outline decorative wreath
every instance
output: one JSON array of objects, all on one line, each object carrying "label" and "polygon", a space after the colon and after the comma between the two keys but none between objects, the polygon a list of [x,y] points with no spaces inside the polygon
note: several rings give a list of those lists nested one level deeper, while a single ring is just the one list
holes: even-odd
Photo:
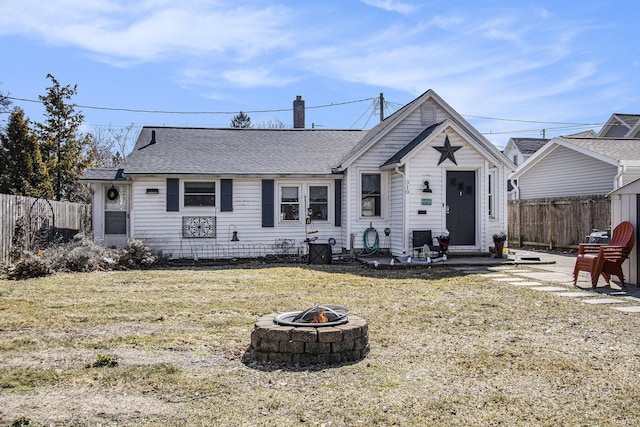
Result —
[{"label": "decorative wreath", "polygon": [[328,243],[332,246],[335,246],[336,244],[336,239],[332,237],[328,239]]},{"label": "decorative wreath", "polygon": [[117,199],[119,197],[119,193],[117,189],[114,186],[107,191],[107,196],[108,200],[112,201]]}]

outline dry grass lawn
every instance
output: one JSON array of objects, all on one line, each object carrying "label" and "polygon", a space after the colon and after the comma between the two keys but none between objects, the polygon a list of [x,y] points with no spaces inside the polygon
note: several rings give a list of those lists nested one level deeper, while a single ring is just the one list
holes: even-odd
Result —
[{"label": "dry grass lawn", "polygon": [[[0,280],[0,425],[8,425],[20,419],[29,425],[172,425],[279,426],[566,425],[640,425],[640,390],[637,385],[640,363],[637,334],[640,329],[640,314],[625,314],[602,306],[585,304],[574,298],[563,298],[444,268],[376,271],[358,266],[265,266],[255,264],[244,267],[63,274],[23,281]],[[267,313],[300,310],[321,303],[342,304],[369,323],[370,355],[358,363],[310,369],[263,368],[241,363],[256,318]],[[101,360],[118,361],[115,367],[90,366]]]}]

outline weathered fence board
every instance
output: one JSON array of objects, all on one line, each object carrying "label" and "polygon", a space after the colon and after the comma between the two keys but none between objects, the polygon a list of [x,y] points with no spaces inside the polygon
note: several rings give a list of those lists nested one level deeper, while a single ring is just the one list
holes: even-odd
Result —
[{"label": "weathered fence board", "polygon": [[584,242],[593,229],[605,230],[610,227],[611,220],[610,201],[605,195],[587,195],[556,198],[517,200],[510,200],[508,204],[508,227],[509,243],[510,247],[539,246],[551,249],[558,248],[576,248],[579,244]]},{"label": "weathered fence board", "polygon": [[44,247],[53,241],[60,240],[67,240],[80,231],[89,233],[91,225],[91,216],[90,205],[79,203],[64,202],[20,196],[0,194],[0,262],[9,262],[14,236],[18,233],[20,243],[18,243],[22,248],[36,250]]}]

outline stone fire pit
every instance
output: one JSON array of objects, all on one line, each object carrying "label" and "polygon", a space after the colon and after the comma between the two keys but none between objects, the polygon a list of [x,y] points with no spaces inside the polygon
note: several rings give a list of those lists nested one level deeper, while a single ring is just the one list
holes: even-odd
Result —
[{"label": "stone fire pit", "polygon": [[322,364],[336,364],[344,362],[354,362],[362,359],[369,353],[368,336],[368,326],[365,320],[356,316],[351,316],[346,308],[334,305],[320,305],[305,311],[265,315],[256,320],[251,337],[251,343],[244,356],[245,362],[269,363],[292,366],[304,366]]}]

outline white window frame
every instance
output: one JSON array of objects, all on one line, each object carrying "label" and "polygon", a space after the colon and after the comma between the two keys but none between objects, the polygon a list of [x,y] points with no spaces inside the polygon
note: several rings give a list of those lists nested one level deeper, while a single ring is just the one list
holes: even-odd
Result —
[{"label": "white window frame", "polygon": [[311,187],[324,187],[326,190],[326,218],[316,218],[312,216],[311,220],[314,222],[321,222],[325,223],[330,221],[331,217],[331,186],[327,183],[309,183],[306,187],[306,193],[308,197],[307,205],[307,209],[311,207],[314,203],[311,199]]},{"label": "white window frame", "polygon": [[[369,221],[379,219],[385,219],[387,210],[388,186],[388,175],[382,171],[373,169],[371,170],[363,170],[358,171],[358,181],[357,185],[358,191],[358,216],[360,221]],[[362,205],[363,175],[373,175],[375,174],[380,175],[380,215],[368,216],[363,215]]]},{"label": "white window frame", "polygon": [[[303,211],[305,208],[301,205],[303,204],[302,189],[302,185],[300,184],[288,183],[284,182],[278,184],[277,201],[277,206],[276,204],[278,222],[281,224],[298,224],[302,222],[305,214]],[[283,202],[282,197],[282,192],[284,188],[296,188],[298,192],[298,199],[297,203],[291,203],[287,202],[286,205],[298,205],[298,219],[285,220],[282,211]]]},{"label": "white window frame", "polygon": [[496,185],[496,177],[497,175],[496,170],[491,170],[488,172],[487,189],[487,212],[490,219],[497,219],[496,204],[496,198],[497,194]]}]

